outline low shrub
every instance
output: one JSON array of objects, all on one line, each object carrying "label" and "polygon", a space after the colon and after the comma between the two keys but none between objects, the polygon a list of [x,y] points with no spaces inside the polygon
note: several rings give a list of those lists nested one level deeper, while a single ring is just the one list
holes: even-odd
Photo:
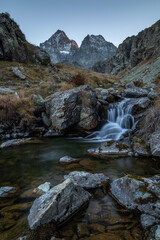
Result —
[{"label": "low shrub", "polygon": [[85,76],[82,74],[80,73],[76,73],[78,74],[75,74],[72,78],[71,82],[76,86],[84,85],[85,83]]}]

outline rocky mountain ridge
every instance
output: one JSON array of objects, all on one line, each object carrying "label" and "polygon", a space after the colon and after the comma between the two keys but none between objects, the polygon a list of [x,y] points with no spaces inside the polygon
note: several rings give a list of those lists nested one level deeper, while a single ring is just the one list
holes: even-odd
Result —
[{"label": "rocky mountain ridge", "polygon": [[3,14],[0,14],[0,60],[3,60],[17,62],[21,62],[25,63],[27,62],[38,63],[48,65],[46,64],[50,63],[50,58],[48,54],[40,48],[31,44],[27,42],[25,36],[22,32],[17,24],[14,20],[10,18],[9,14],[5,13],[1,13]]},{"label": "rocky mountain ridge", "polygon": [[111,58],[111,59],[97,63],[93,68],[93,70],[100,72],[113,74],[117,74],[119,75],[125,72],[128,74],[130,70],[135,68],[139,64],[144,62],[145,61],[156,59],[160,54],[160,20],[151,26],[152,27],[147,28],[139,33],[135,36],[129,37],[124,40],[122,44],[119,45],[116,55]]},{"label": "rocky mountain ridge", "polygon": [[78,66],[85,68],[89,68],[93,66],[96,62],[101,61],[103,61],[115,55],[117,49],[112,43],[108,42],[100,35],[94,36],[96,35],[87,35],[82,42],[81,46],[79,48],[78,45],[74,40],[70,40],[64,32],[64,31],[59,30],[51,36],[48,40],[43,43],[40,44],[40,47],[44,50],[48,52],[51,58],[52,62],[56,63],[59,62],[63,62]]},{"label": "rocky mountain ridge", "polygon": [[51,61],[55,63],[59,62],[70,61],[76,50],[77,48],[78,50],[78,45],[74,40],[70,40],[64,32],[65,31],[57,30],[50,38],[43,43],[40,44],[40,47],[44,50],[48,52],[51,58]]}]

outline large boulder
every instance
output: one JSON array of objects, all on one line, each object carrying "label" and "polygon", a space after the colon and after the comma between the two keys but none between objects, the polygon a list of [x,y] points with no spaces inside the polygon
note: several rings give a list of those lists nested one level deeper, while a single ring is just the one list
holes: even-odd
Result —
[{"label": "large boulder", "polygon": [[70,173],[69,174],[64,176],[64,179],[69,179],[73,181],[75,185],[81,186],[82,187],[86,189],[91,189],[104,186],[109,185],[109,178],[102,173],[97,174],[87,173],[89,172],[78,171],[74,171]]},{"label": "large boulder", "polygon": [[115,180],[111,183],[111,187],[110,190],[115,199],[126,208],[130,210],[137,210],[142,214],[141,217],[141,223],[144,228],[146,228],[152,225],[156,222],[156,223],[160,222],[159,216],[160,212],[160,203],[159,199],[160,195],[160,178],[159,176],[155,176],[151,178],[138,177],[132,176],[126,176]]},{"label": "large boulder", "polygon": [[85,190],[81,187],[79,186],[75,186],[73,182],[69,179],[67,179],[62,183],[56,186],[51,189],[45,194],[35,200],[30,210],[30,213],[28,217],[28,220],[31,231],[32,230],[36,229],[37,227],[51,222],[55,224],[56,225],[61,223],[76,213],[83,205],[87,203],[91,196],[90,193]]},{"label": "large boulder", "polygon": [[149,142],[152,155],[156,157],[160,157],[160,130],[155,131],[151,136],[150,135]]},{"label": "large boulder", "polygon": [[48,54],[44,51],[38,47],[35,46],[27,42],[25,36],[22,32],[19,27],[14,20],[10,18],[9,14],[0,13],[0,60],[14,61],[19,62],[30,62],[37,63],[46,64],[50,63],[50,58]]},{"label": "large boulder", "polygon": [[98,119],[96,111],[97,102],[96,95],[92,90],[91,88],[85,85],[80,87],[62,92],[57,92],[52,95],[46,99],[45,103],[46,109],[46,113],[48,114],[52,124],[52,129],[53,129],[57,132],[62,132],[66,130],[70,127],[74,125],[76,125],[81,128],[85,130],[89,130],[93,129],[97,126],[98,122]]}]

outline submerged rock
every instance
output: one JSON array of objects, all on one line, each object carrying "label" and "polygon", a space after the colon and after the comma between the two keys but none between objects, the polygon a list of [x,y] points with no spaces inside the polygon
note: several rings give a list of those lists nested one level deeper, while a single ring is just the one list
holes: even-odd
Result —
[{"label": "submerged rock", "polygon": [[15,191],[15,188],[13,187],[0,187],[0,199],[2,197],[6,197],[11,193]]},{"label": "submerged rock", "polygon": [[71,163],[81,161],[78,159],[76,159],[69,156],[65,156],[61,158],[60,158],[59,162],[62,163]]},{"label": "submerged rock", "polygon": [[86,189],[90,189],[104,186],[109,185],[109,178],[102,173],[97,174],[87,173],[89,172],[78,171],[74,171],[70,173],[69,174],[64,176],[64,179],[69,179],[73,181],[75,185],[77,185],[85,188]]},{"label": "submerged rock", "polygon": [[32,230],[36,229],[38,226],[52,222],[56,225],[61,223],[69,217],[70,217],[78,211],[83,205],[87,203],[91,195],[81,187],[79,186],[75,186],[73,182],[69,179],[67,179],[62,183],[56,186],[51,189],[45,194],[35,200],[30,210],[30,215],[29,213],[28,219],[29,225]]},{"label": "submerged rock", "polygon": [[104,158],[105,157],[113,157],[130,156],[133,154],[128,146],[128,145],[122,143],[118,141],[107,141],[109,142],[102,143],[100,146],[100,147],[93,149],[89,149],[88,152],[89,155],[96,157]]}]

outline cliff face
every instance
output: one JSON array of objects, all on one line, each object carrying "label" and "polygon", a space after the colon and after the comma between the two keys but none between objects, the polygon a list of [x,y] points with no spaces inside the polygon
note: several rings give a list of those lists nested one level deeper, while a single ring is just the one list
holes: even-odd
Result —
[{"label": "cliff face", "polygon": [[47,64],[50,62],[50,58],[48,54],[44,51],[39,48],[27,42],[25,36],[22,32],[19,27],[15,22],[15,21],[10,18],[8,14],[6,14],[2,13],[1,15],[0,13],[0,60],[14,61],[21,62],[31,62],[36,63]]},{"label": "cliff face", "polygon": [[50,38],[43,43],[40,44],[40,47],[48,52],[51,58],[51,61],[55,63],[59,62],[63,62],[65,61],[70,62],[75,52],[78,48],[78,47],[77,43],[73,40],[70,40],[63,31],[59,30],[57,32],[53,34]]},{"label": "cliff face", "polygon": [[59,62],[64,62],[68,63],[85,68],[89,68],[93,66],[96,62],[100,61],[105,60],[115,55],[117,49],[112,43],[108,42],[100,35],[96,36],[92,35],[87,35],[79,48],[77,44],[74,40],[70,40],[63,31],[59,30],[56,33],[51,36],[48,40],[43,43],[40,44],[40,47],[48,52],[51,58],[52,62],[56,63]]},{"label": "cliff face", "polygon": [[85,68],[89,68],[93,66],[96,62],[101,61],[103,61],[115,55],[117,49],[112,43],[108,42],[100,35],[94,36],[96,35],[87,35],[84,39],[80,47],[74,56],[73,61],[78,63],[80,65]]},{"label": "cliff face", "polygon": [[110,59],[106,61],[97,63],[93,68],[95,71],[109,73],[114,74],[118,74],[124,71],[129,70],[133,68],[143,61],[148,60],[155,57],[160,55],[160,21],[159,21],[155,23],[155,24],[148,28],[142,31],[136,36],[128,37],[123,43],[119,45],[116,55]]}]

